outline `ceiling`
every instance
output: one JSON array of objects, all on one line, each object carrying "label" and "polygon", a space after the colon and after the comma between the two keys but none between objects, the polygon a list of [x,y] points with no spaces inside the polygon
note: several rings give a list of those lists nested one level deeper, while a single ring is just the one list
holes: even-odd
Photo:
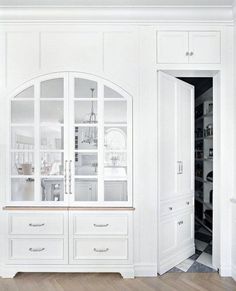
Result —
[{"label": "ceiling", "polygon": [[233,0],[0,0],[0,6],[228,6],[233,4]]}]

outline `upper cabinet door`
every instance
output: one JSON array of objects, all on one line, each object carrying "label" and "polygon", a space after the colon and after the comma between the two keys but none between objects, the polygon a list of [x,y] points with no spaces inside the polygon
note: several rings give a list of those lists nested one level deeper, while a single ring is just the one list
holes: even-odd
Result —
[{"label": "upper cabinet door", "polygon": [[183,31],[177,32],[179,31],[161,31],[157,33],[157,62],[159,63],[163,63],[184,64],[188,63],[189,59],[188,52],[188,32]]},{"label": "upper cabinet door", "polygon": [[220,63],[220,32],[214,31],[204,31],[199,32],[189,32],[189,62],[193,64],[216,64]]}]

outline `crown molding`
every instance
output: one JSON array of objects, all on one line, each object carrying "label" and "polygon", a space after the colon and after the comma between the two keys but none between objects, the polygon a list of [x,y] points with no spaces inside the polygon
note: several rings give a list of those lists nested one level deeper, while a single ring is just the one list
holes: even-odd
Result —
[{"label": "crown molding", "polygon": [[221,7],[220,6],[206,7],[194,7],[190,6],[180,7],[133,7],[97,7],[93,6],[87,7],[40,7],[42,6],[34,7],[10,7],[2,6],[0,9],[0,22],[19,23],[24,22],[63,22],[108,23],[106,22],[115,23],[147,23],[170,22],[176,23],[177,22],[217,22],[228,23],[233,21],[233,11],[232,7],[225,6]]}]

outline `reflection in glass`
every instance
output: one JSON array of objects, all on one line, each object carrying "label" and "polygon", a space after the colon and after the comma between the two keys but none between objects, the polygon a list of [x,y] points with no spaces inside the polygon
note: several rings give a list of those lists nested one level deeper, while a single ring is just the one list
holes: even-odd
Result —
[{"label": "reflection in glass", "polygon": [[54,149],[60,150],[58,149],[63,149],[64,145],[64,128],[59,126],[60,127],[50,126],[41,126],[40,129],[40,139],[41,149]]},{"label": "reflection in glass", "polygon": [[124,97],[117,92],[110,88],[106,86],[104,88],[104,98],[122,98]]},{"label": "reflection in glass", "polygon": [[33,152],[32,152],[28,151],[30,152],[15,152],[11,154],[11,174],[14,175],[32,175],[34,172],[34,156]]},{"label": "reflection in glass", "polygon": [[40,97],[43,98],[63,98],[64,92],[64,87],[63,78],[58,78],[56,79],[47,80],[42,82],[41,81],[40,92]]},{"label": "reflection in glass", "polygon": [[83,123],[96,124],[97,122],[97,102],[95,101],[76,101],[75,104],[75,123]]},{"label": "reflection in glass", "polygon": [[94,94],[93,97],[96,98],[97,98],[97,84],[95,81],[84,79],[79,78],[75,78],[75,98],[91,98],[91,88],[95,89],[94,90]]},{"label": "reflection in glass", "polygon": [[126,101],[105,101],[104,104],[104,122],[107,123],[115,123],[113,124],[120,123],[126,123],[127,121],[127,105]]},{"label": "reflection in glass", "polygon": [[43,123],[58,123],[63,124],[64,122],[64,103],[61,101],[41,101],[40,104],[40,122]]},{"label": "reflection in glass", "polygon": [[63,153],[59,153],[43,152],[45,153],[41,153],[41,174],[46,176],[49,175],[63,175],[64,169],[63,164],[64,166],[64,157]]},{"label": "reflection in glass", "polygon": [[43,178],[42,180],[41,178],[41,193],[42,201],[63,201],[64,199],[64,180],[62,179]]},{"label": "reflection in glass", "polygon": [[32,178],[28,178],[24,179],[20,178],[12,178],[11,181],[11,200],[14,201],[33,201],[34,199],[34,179]]},{"label": "reflection in glass", "polygon": [[13,123],[26,124],[30,124],[34,123],[34,101],[25,101],[19,100],[17,101],[11,101],[11,122]]},{"label": "reflection in glass", "polygon": [[32,127],[27,127],[15,126],[11,128],[11,147],[12,149],[25,150],[32,150],[34,147],[34,128]]},{"label": "reflection in glass", "polygon": [[98,133],[97,127],[89,127],[85,126],[87,127],[75,127],[75,150],[86,149],[97,149],[97,143]]},{"label": "reflection in glass", "polygon": [[75,153],[75,175],[97,175],[98,162],[97,159],[97,154],[93,154]]},{"label": "reflection in glass", "polygon": [[127,191],[127,181],[105,181],[104,186],[104,197],[105,201],[126,201],[128,200]]},{"label": "reflection in glass", "polygon": [[75,179],[75,201],[96,201],[97,199],[97,180],[93,179]]},{"label": "reflection in glass", "polygon": [[25,89],[14,97],[14,98],[18,99],[19,98],[34,98],[34,86],[30,86],[32,87],[29,87]]}]

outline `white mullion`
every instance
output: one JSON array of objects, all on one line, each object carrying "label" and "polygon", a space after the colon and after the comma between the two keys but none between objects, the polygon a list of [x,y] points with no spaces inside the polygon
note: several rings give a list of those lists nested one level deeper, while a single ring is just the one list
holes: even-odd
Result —
[{"label": "white mullion", "polygon": [[34,201],[39,203],[42,200],[40,196],[41,191],[40,174],[40,82],[35,82],[34,111],[34,160]]},{"label": "white mullion", "polygon": [[[71,183],[72,195],[68,194],[68,202],[71,205],[75,204],[75,190],[74,192],[75,184],[75,169],[74,148],[74,140],[75,136],[74,129],[75,128],[74,123],[74,109],[75,105],[74,92],[74,81],[75,77],[73,73],[68,73],[67,78],[68,78],[67,82],[68,86],[67,91],[67,102],[68,106],[67,111],[68,112],[66,118],[68,133],[68,142],[67,155],[67,159],[68,161],[72,160],[71,171]],[[67,183],[68,185],[69,181],[68,179]],[[68,193],[69,193],[69,187],[68,189]],[[69,176],[69,171],[68,174]]]},{"label": "white mullion", "polygon": [[127,142],[127,153],[126,157],[127,161],[127,189],[128,201],[127,201],[130,206],[132,205],[133,201],[132,189],[133,184],[132,173],[132,159],[133,155],[132,148],[132,115],[133,117],[132,110],[132,101],[131,99],[127,99]]},{"label": "white mullion", "polygon": [[98,204],[103,204],[104,200],[104,84],[100,82],[99,81],[97,85],[98,91],[97,93],[98,97],[98,146]]}]

